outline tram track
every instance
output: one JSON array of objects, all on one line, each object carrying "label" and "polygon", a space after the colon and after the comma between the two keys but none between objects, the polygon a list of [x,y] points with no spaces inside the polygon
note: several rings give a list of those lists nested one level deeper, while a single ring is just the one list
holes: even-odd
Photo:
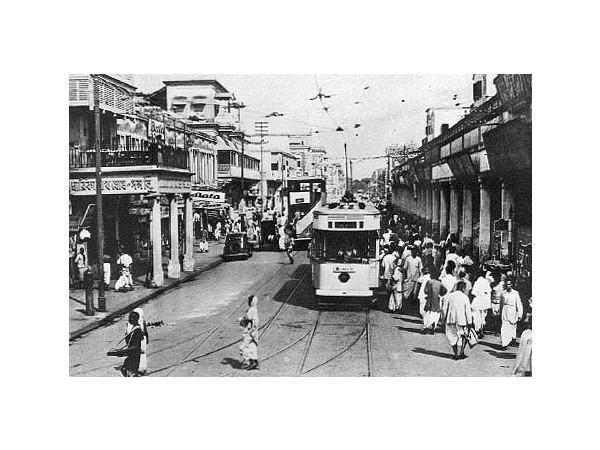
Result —
[{"label": "tram track", "polygon": [[[179,362],[172,365],[149,372],[149,375],[167,371],[163,376],[170,376],[176,368],[180,367],[185,364],[193,362],[197,362],[201,359],[225,350],[241,342],[242,338],[237,339],[221,346],[199,355],[190,358],[191,355],[214,335],[217,331],[230,321],[228,319],[241,305],[238,308],[228,315],[228,318],[223,320],[217,325],[209,335],[204,338],[182,357]],[[259,327],[259,341],[270,328],[295,292],[302,284],[305,278],[310,274],[310,270],[307,269],[303,275],[298,280],[296,284],[293,288],[286,296],[278,307],[276,311],[264,324]],[[273,276],[266,282],[273,280]]]},{"label": "tram track", "polygon": [[[195,345],[193,350],[189,351],[184,359],[192,353],[196,349],[200,347],[211,336],[230,320],[232,316],[244,306],[247,305],[247,300],[244,295],[244,300],[234,306],[229,312],[223,320],[216,325],[196,333],[190,337],[167,346],[148,353],[148,356],[151,357],[165,352],[186,344],[207,334],[199,343]],[[269,283],[277,279],[278,276],[288,265],[283,265],[258,286],[247,289],[245,293],[252,292],[260,292]],[[77,376],[91,373],[96,371],[114,367],[116,363],[112,363],[72,372],[71,371],[70,376]],[[94,356],[106,355],[106,349],[103,348],[94,354],[86,357],[82,362],[77,363],[81,365],[88,361]],[[160,369],[148,372],[148,375],[158,372],[165,369]]]}]

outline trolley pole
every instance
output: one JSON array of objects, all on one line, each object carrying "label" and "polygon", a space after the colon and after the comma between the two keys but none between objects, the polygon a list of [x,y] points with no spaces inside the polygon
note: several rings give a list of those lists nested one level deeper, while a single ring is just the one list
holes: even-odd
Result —
[{"label": "trolley pole", "polygon": [[96,178],[96,203],[97,241],[98,287],[98,310],[102,312],[106,310],[106,301],[104,283],[104,272],[103,268],[104,250],[103,210],[102,197],[101,150],[101,135],[100,118],[99,95],[97,82],[97,78],[94,78],[94,105],[95,127],[95,146],[96,168],[95,172]]}]

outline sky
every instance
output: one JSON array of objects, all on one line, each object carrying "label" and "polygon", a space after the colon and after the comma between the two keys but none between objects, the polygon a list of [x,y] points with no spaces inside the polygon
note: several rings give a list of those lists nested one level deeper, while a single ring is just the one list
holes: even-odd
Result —
[{"label": "sky", "polygon": [[[271,75],[245,74],[187,74],[183,75],[163,74],[133,75],[135,84],[141,92],[151,92],[163,86],[161,81],[179,79],[216,79],[247,106],[242,111],[242,128],[247,132],[254,133],[254,121],[269,121],[269,133],[312,133],[311,145],[323,145],[332,159],[338,158],[343,164],[343,145],[347,144],[349,158],[356,158],[353,167],[353,178],[370,177],[374,170],[385,166],[385,158],[359,161],[361,157],[384,155],[387,145],[402,144],[412,141],[418,145],[425,136],[426,108],[451,107],[458,103],[463,107],[471,104],[471,74],[402,75],[398,74],[373,75],[349,74],[306,74],[302,75],[284,74]],[[313,100],[319,91],[331,98]],[[278,112],[284,116],[265,118],[271,112]],[[344,128],[344,132],[335,132],[338,127]],[[328,112],[324,111],[323,106],[328,107]]]}]

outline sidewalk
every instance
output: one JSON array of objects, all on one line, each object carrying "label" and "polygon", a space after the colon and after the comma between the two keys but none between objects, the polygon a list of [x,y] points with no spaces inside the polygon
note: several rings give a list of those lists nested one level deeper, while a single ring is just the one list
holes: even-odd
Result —
[{"label": "sidewalk", "polygon": [[223,250],[223,242],[210,242],[208,253],[195,252],[194,272],[182,272],[181,277],[177,279],[170,279],[166,277],[166,267],[164,285],[159,288],[148,288],[144,286],[145,276],[134,276],[134,291],[123,293],[114,291],[115,280],[111,280],[111,289],[105,292],[106,302],[106,312],[97,311],[98,294],[96,289],[94,293],[95,316],[85,316],[85,292],[81,289],[69,289],[69,340],[75,339],[90,331],[105,325],[117,318],[131,311],[146,302],[174,288],[180,284],[222,263],[221,255]]}]

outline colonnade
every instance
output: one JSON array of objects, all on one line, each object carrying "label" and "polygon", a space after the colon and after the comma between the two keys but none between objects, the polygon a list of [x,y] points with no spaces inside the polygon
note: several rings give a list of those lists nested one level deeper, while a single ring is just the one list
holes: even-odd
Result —
[{"label": "colonnade", "polygon": [[[490,257],[493,228],[491,206],[490,180],[479,178],[475,180],[449,180],[435,181],[399,190],[396,194],[402,212],[416,220],[423,226],[423,230],[440,240],[445,240],[450,233],[455,234],[462,247],[470,250],[471,255],[479,257],[480,262]],[[514,205],[514,192],[509,183],[503,179],[501,200],[502,204],[502,218],[507,219],[511,216]],[[474,226],[478,226],[479,230],[478,241],[478,248],[473,248]],[[478,199],[479,211],[473,211],[474,199]],[[507,242],[503,241],[503,248],[507,251]]]},{"label": "colonnade", "polygon": [[[152,248],[152,263],[153,285],[159,287],[164,285],[164,274],[162,266],[162,241],[161,218],[161,209],[160,194],[151,199],[150,239]],[[181,275],[181,270],[179,258],[179,238],[178,215],[178,200],[182,197],[178,194],[167,194],[169,202],[170,244],[170,252],[167,273],[167,278],[179,278]],[[183,195],[184,201],[184,212],[185,234],[183,266],[183,272],[190,272],[194,270],[193,214],[192,209],[192,199],[190,195]]]}]

